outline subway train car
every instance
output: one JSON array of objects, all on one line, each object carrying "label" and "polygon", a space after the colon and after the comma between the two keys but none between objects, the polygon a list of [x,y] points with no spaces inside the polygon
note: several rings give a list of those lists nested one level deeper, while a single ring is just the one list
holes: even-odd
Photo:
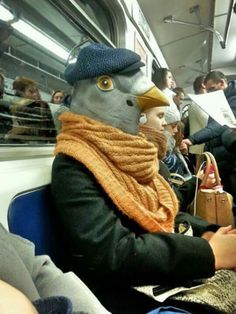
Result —
[{"label": "subway train car", "polygon": [[55,138],[55,129],[47,113],[57,105],[49,104],[52,92],[57,89],[63,90],[66,94],[70,94],[70,87],[65,81],[63,77],[64,70],[67,64],[75,59],[80,48],[92,42],[101,42],[113,47],[124,47],[134,50],[140,54],[145,66],[146,75],[151,77],[153,68],[161,66],[167,67],[164,57],[139,5],[136,1],[53,1],[44,0],[40,1],[1,1],[0,8],[1,45],[0,56],[0,67],[5,77],[5,90],[7,102],[14,102],[15,97],[12,83],[17,76],[26,76],[37,82],[45,108],[36,108],[34,104],[27,104],[23,114],[21,104],[11,112],[3,106],[0,114],[1,134],[0,146],[1,202],[0,221],[7,227],[7,213],[10,200],[19,192],[49,183]]},{"label": "subway train car", "polygon": [[[127,48],[139,54],[144,65],[143,72],[150,80],[154,77],[159,68],[168,68],[173,76],[173,87],[181,87],[186,91],[182,109],[187,108],[190,100],[186,94],[193,93],[193,80],[200,75],[204,75],[213,70],[222,71],[229,80],[236,80],[236,0],[65,0],[0,0],[0,83],[3,83],[0,90],[0,223],[11,232],[22,235],[35,243],[37,254],[48,254],[57,265],[63,266],[63,249],[59,248],[54,232],[54,219],[50,215],[51,204],[50,193],[51,174],[58,127],[58,113],[62,112],[61,99],[69,111],[70,98],[73,88],[65,81],[64,72],[68,65],[74,63],[81,49],[93,43],[103,43],[110,47]],[[30,97],[21,89],[25,81],[19,77],[28,77],[31,87],[26,91],[35,97]],[[75,256],[87,266],[83,254]],[[53,99],[57,90],[60,95],[58,103]],[[175,198],[171,196],[172,211],[175,204]],[[183,263],[176,248],[178,263]],[[212,251],[212,268],[214,271],[214,260]],[[149,198],[145,195],[145,202],[149,204]],[[115,254],[109,254],[112,262]],[[168,232],[169,240],[174,235]],[[133,259],[136,251],[132,248]],[[198,267],[194,266],[194,276]],[[156,201],[156,192],[152,201]],[[137,238],[133,232],[131,237]],[[128,239],[132,246],[133,240]],[[199,250],[196,259],[199,260]],[[128,249],[125,242],[124,249]],[[164,267],[169,271],[168,265]],[[95,242],[99,242],[96,237]]]},{"label": "subway train car", "polygon": [[[220,70],[230,79],[236,79],[235,49],[236,13],[235,0],[148,0],[90,0],[39,0],[1,0],[0,5],[0,68],[5,78],[5,101],[1,98],[0,119],[0,221],[8,229],[7,219],[9,204],[16,194],[50,183],[51,168],[56,137],[56,130],[52,114],[58,105],[51,103],[51,94],[58,89],[63,90],[66,96],[70,94],[71,89],[64,79],[63,75],[66,65],[74,61],[81,48],[94,42],[100,42],[112,47],[125,47],[138,53],[145,64],[144,70],[147,77],[151,78],[159,67],[169,68],[174,78],[176,86],[181,86],[188,92],[192,92],[192,84],[196,76],[215,70]],[[26,76],[37,82],[42,101],[40,105],[15,94],[13,82],[17,76]]]}]

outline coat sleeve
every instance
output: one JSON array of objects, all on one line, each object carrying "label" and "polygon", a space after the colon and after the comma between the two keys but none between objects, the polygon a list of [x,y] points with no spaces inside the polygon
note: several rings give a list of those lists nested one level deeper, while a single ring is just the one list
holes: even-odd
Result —
[{"label": "coat sleeve", "polygon": [[67,239],[67,243],[72,249],[72,256],[84,256],[88,268],[94,269],[101,274],[115,276],[131,285],[152,284],[163,281],[175,281],[209,277],[214,274],[214,256],[210,246],[207,241],[201,238],[169,233],[149,233],[144,231],[136,233],[131,221],[128,225],[118,210],[99,185],[93,175],[82,165],[75,160],[63,155],[58,155],[54,161],[52,175],[52,192],[56,210],[62,224]]},{"label": "coat sleeve", "polygon": [[71,272],[63,273],[51,260],[47,255],[43,255],[41,256],[34,256],[33,268],[32,275],[35,285],[38,291],[41,298],[44,298],[52,296],[64,296],[70,299],[72,303],[73,307],[73,313],[78,311],[79,312],[95,314],[97,313],[106,314],[111,313],[107,311],[91,291],[75,274]]},{"label": "coat sleeve", "polygon": [[205,143],[219,136],[223,133],[226,128],[225,126],[222,126],[217,122],[213,120],[211,120],[206,127],[202,129],[190,136],[189,137],[189,138],[193,145]]}]

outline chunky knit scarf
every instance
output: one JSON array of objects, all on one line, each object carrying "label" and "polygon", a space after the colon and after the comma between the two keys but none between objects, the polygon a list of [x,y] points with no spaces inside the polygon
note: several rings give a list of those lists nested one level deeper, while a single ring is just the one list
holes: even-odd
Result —
[{"label": "chunky knit scarf", "polygon": [[161,160],[166,156],[167,144],[167,142],[166,137],[162,131],[158,131],[155,129],[151,127],[145,125],[141,125],[140,128],[140,132],[142,132],[146,137],[149,141],[155,145],[157,149],[158,159]]},{"label": "chunky knit scarf", "polygon": [[169,232],[173,232],[174,221],[178,208],[176,196],[168,184],[157,172],[157,151],[154,145],[146,140],[143,135],[137,136],[127,134],[116,128],[104,124],[86,117],[67,112],[59,116],[62,123],[62,130],[57,139],[55,154],[62,153],[72,157],[82,163],[89,169],[120,211],[131,219],[135,221],[144,229],[150,232],[156,232],[160,231]]}]

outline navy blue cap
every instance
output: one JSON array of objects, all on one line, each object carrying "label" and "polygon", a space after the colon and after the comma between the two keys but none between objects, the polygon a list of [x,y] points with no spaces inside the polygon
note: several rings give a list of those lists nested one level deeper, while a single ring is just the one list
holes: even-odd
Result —
[{"label": "navy blue cap", "polygon": [[139,55],[132,51],[124,48],[112,48],[100,43],[95,43],[81,49],[77,59],[76,63],[68,65],[65,71],[64,75],[67,82],[72,86],[77,81],[95,77],[107,74],[116,73],[118,72],[123,74],[129,72],[137,70],[144,65]]}]

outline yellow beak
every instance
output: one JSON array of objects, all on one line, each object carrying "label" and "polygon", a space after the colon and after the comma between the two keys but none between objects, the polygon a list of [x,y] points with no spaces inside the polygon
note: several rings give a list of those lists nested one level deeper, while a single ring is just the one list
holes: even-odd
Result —
[{"label": "yellow beak", "polygon": [[148,109],[153,107],[168,106],[170,105],[169,101],[165,94],[159,89],[155,86],[154,87],[149,90],[149,91],[142,95],[137,96],[137,100],[139,105],[141,109],[141,111],[144,111]]}]

